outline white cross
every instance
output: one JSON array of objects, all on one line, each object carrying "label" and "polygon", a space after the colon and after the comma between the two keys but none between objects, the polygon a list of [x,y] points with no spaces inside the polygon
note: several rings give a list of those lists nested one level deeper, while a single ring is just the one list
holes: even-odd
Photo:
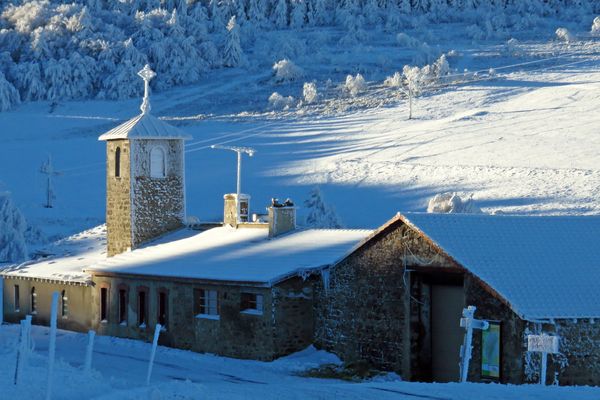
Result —
[{"label": "white cross", "polygon": [[142,104],[140,108],[143,114],[148,114],[151,108],[149,98],[149,91],[150,93],[149,83],[157,74],[150,68],[148,64],[146,64],[143,69],[138,72],[138,76],[140,76],[144,81],[144,96]]}]

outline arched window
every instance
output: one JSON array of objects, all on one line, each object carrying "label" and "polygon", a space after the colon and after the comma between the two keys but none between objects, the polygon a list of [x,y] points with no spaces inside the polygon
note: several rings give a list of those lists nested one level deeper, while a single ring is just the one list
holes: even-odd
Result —
[{"label": "arched window", "polygon": [[31,304],[31,314],[37,314],[37,295],[35,289],[35,287],[32,287],[31,292],[31,296],[30,300]]},{"label": "arched window", "polygon": [[115,177],[120,177],[121,167],[121,151],[120,147],[117,147],[115,151]]},{"label": "arched window", "polygon": [[165,154],[163,149],[159,147],[155,147],[151,149],[150,158],[150,176],[154,178],[161,178],[165,177],[166,173],[165,158]]}]

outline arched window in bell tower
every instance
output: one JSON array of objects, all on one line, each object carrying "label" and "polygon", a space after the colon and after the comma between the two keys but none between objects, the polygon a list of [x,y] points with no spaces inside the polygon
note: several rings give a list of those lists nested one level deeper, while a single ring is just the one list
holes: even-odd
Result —
[{"label": "arched window in bell tower", "polygon": [[159,147],[153,147],[150,153],[150,176],[154,178],[163,178],[166,176],[165,153],[163,149]]},{"label": "arched window in bell tower", "polygon": [[121,155],[121,151],[120,147],[117,147],[115,151],[115,177],[120,177],[121,167],[121,159],[120,161]]}]

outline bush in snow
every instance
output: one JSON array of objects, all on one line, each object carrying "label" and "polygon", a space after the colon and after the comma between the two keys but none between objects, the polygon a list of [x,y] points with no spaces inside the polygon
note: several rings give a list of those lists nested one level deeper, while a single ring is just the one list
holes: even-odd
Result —
[{"label": "bush in snow", "polygon": [[556,36],[559,41],[562,41],[567,43],[571,42],[575,39],[574,38],[570,32],[565,28],[558,28],[555,32]]},{"label": "bush in snow", "polygon": [[396,41],[397,41],[399,45],[410,48],[417,48],[421,45],[420,41],[406,34],[401,32],[396,35]]},{"label": "bush in snow", "polygon": [[365,80],[361,74],[357,74],[356,76],[348,75],[345,82],[343,87],[345,91],[347,91],[351,96],[355,97],[359,93],[366,90],[367,86]]},{"label": "bush in snow", "polygon": [[473,214],[482,213],[481,209],[475,205],[471,197],[466,200],[462,200],[458,194],[454,193],[441,193],[443,194],[438,194],[429,200],[427,211],[429,213],[466,213]]},{"label": "bush in snow", "polygon": [[27,228],[25,219],[17,207],[13,203],[9,193],[5,192],[0,192],[0,262],[20,262],[27,259],[27,249],[24,236]]},{"label": "bush in snow", "polygon": [[384,85],[390,87],[398,87],[402,86],[403,81],[402,78],[402,74],[399,72],[395,72],[393,76],[391,76],[387,77],[384,81]]},{"label": "bush in snow", "polygon": [[0,71],[0,111],[5,111],[10,109],[14,106],[20,104],[20,98],[19,93],[15,87],[11,83],[7,81],[4,74]]},{"label": "bush in snow", "polygon": [[310,104],[316,101],[318,97],[318,94],[316,84],[313,82],[306,82],[303,86],[303,96],[305,103]]},{"label": "bush in snow", "polygon": [[268,101],[272,109],[282,110],[280,109],[286,110],[294,106],[295,100],[292,96],[285,97],[276,92],[271,94]]},{"label": "bush in snow", "polygon": [[293,62],[287,59],[283,59],[275,63],[272,68],[275,74],[275,81],[279,83],[287,82],[296,80],[303,77],[304,73],[303,69],[294,64]]},{"label": "bush in snow", "polygon": [[512,38],[507,41],[505,48],[507,54],[514,56],[516,56],[520,54],[520,43],[517,39],[513,38]]},{"label": "bush in snow", "polygon": [[339,218],[332,207],[327,205],[324,201],[319,187],[316,187],[310,191],[308,199],[304,203],[305,208],[308,210],[308,214],[306,218],[306,226],[317,228],[343,228]]},{"label": "bush in snow", "polygon": [[600,35],[600,16],[598,16],[594,18],[591,29],[591,33],[594,35]]}]

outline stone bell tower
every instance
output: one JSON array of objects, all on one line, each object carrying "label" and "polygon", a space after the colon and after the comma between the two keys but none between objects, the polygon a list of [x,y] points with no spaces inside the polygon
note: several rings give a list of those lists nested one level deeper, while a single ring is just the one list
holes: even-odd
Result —
[{"label": "stone bell tower", "polygon": [[106,214],[108,253],[109,257],[137,247],[141,244],[182,226],[185,216],[184,147],[184,142],[189,136],[172,126],[150,115],[149,82],[156,74],[146,65],[138,74],[144,81],[144,98],[141,107],[141,114],[103,134],[98,139],[107,142],[107,193]]}]

